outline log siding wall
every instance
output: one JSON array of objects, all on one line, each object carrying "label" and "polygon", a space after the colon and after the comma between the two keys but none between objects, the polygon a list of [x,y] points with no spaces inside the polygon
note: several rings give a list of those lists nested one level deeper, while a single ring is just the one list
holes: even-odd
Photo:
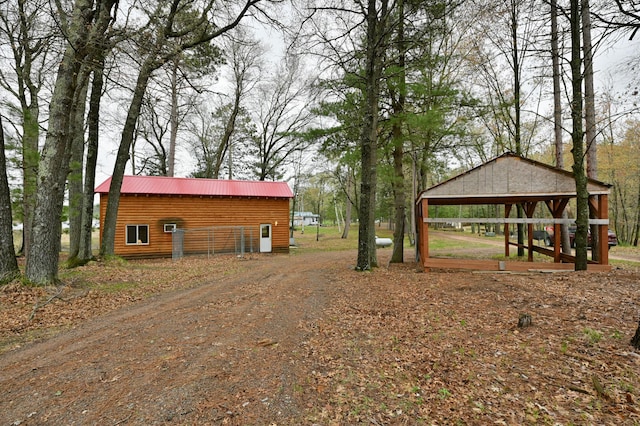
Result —
[{"label": "log siding wall", "polygon": [[[172,234],[163,231],[166,223],[175,223],[178,228],[190,229],[217,226],[243,226],[252,227],[258,232],[259,224],[272,224],[272,253],[289,253],[289,198],[262,198],[199,196],[166,196],[121,194],[114,246],[115,254],[126,258],[141,257],[166,257],[172,254]],[[145,225],[149,225],[149,245],[126,245],[126,225]],[[100,238],[102,239],[102,227],[108,201],[108,194],[100,194]]]}]

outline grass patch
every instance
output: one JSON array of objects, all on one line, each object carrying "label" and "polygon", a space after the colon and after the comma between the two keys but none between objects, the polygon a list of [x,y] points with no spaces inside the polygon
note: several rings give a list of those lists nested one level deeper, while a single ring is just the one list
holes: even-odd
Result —
[{"label": "grass patch", "polygon": [[[338,226],[320,226],[322,227],[309,226],[305,227],[304,231],[299,227],[295,229],[293,235],[295,246],[291,249],[291,253],[301,250],[307,252],[320,252],[333,251],[356,250],[358,246],[358,228],[357,224],[352,224],[346,239],[342,238],[343,228],[338,229]],[[389,229],[384,225],[375,230],[377,236],[383,238],[393,238],[393,231]],[[405,240],[405,248],[410,247],[410,243],[407,237]],[[378,250],[392,250],[388,247],[386,248],[381,248]]]}]

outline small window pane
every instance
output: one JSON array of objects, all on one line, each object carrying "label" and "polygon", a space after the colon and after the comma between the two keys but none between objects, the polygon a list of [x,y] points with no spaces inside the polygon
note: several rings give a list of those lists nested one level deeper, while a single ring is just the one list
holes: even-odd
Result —
[{"label": "small window pane", "polygon": [[137,226],[133,225],[127,225],[126,230],[126,243],[129,244],[136,244],[137,242]]},{"label": "small window pane", "polygon": [[166,223],[168,224],[164,224],[164,231],[165,233],[169,233],[174,232],[176,228],[176,224],[172,223]]},{"label": "small window pane", "polygon": [[138,243],[144,244],[148,244],[149,243],[148,236],[148,226],[146,225],[139,225],[138,228]]},{"label": "small window pane", "polygon": [[270,236],[270,226],[266,225],[263,225],[262,228],[262,238],[269,238]]}]

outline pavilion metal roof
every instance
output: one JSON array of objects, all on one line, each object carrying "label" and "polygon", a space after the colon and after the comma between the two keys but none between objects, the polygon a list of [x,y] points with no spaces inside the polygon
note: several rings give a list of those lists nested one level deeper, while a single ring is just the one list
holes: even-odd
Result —
[{"label": "pavilion metal roof", "polygon": [[[121,194],[158,195],[219,196],[250,197],[277,198],[292,198],[293,194],[287,182],[259,181],[226,180],[153,176],[124,176],[121,190]],[[108,194],[111,182],[111,176],[95,189],[95,193]]]}]

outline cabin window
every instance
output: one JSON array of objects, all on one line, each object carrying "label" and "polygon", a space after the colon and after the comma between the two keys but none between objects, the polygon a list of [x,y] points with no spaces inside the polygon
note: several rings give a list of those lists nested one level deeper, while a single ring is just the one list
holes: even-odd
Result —
[{"label": "cabin window", "polygon": [[165,224],[164,225],[164,232],[166,233],[170,233],[175,232],[176,226],[176,224],[174,223],[167,223]]},{"label": "cabin window", "polygon": [[148,225],[126,225],[126,245],[149,245],[149,229]]}]

